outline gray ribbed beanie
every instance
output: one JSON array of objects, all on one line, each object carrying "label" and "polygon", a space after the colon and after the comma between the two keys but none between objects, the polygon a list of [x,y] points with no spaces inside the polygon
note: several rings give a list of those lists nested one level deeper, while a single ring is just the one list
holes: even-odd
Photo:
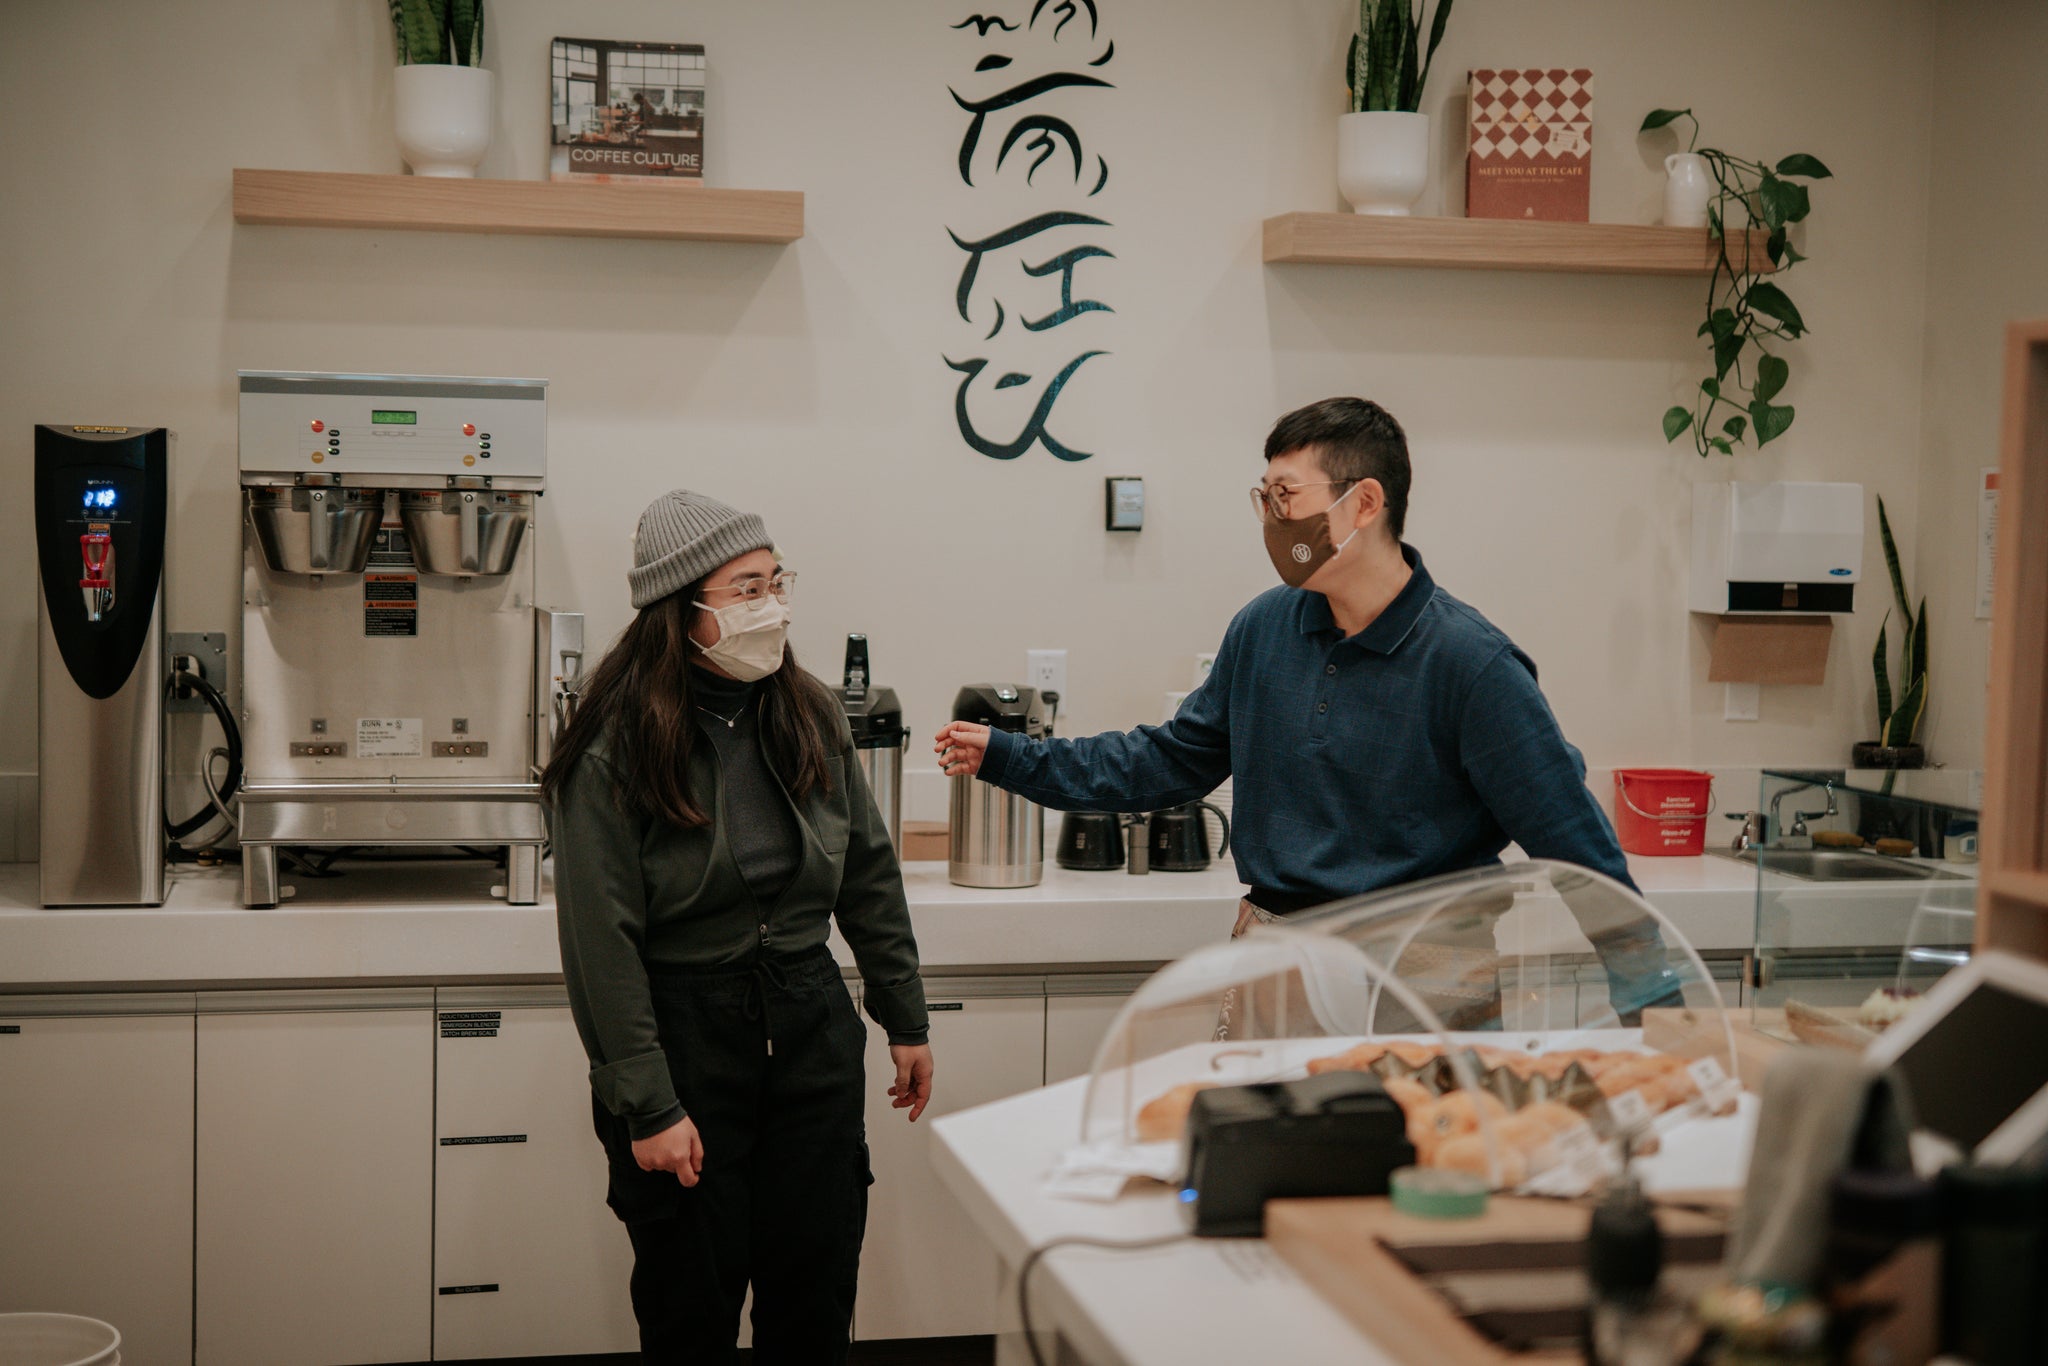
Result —
[{"label": "gray ribbed beanie", "polygon": [[704,578],[708,573],[752,550],[773,548],[761,518],[689,490],[673,490],[657,498],[640,516],[634,539],[634,563],[628,575],[633,608],[641,609]]}]

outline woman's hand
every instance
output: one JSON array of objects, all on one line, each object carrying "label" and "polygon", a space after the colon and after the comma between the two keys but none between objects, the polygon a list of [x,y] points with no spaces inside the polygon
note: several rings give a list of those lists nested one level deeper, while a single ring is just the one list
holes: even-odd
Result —
[{"label": "woman's hand", "polygon": [[914,1123],[923,1112],[932,1095],[934,1070],[933,1056],[929,1045],[891,1045],[889,1051],[896,1070],[896,1081],[888,1090],[894,1109],[909,1109],[908,1120]]},{"label": "woman's hand", "polygon": [[990,731],[988,727],[976,724],[956,721],[948,724],[937,733],[934,750],[946,775],[974,777],[978,774],[988,747]]},{"label": "woman's hand", "polygon": [[703,1144],[693,1121],[686,1117],[669,1128],[649,1138],[633,1140],[631,1146],[633,1157],[644,1171],[672,1171],[684,1187],[693,1187],[698,1183],[704,1156]]}]

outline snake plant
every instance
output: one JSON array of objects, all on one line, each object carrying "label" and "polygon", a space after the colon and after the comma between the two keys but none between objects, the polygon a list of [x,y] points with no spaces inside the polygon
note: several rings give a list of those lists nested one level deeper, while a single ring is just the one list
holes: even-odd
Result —
[{"label": "snake plant", "polygon": [[1359,29],[1351,38],[1346,74],[1352,112],[1419,112],[1421,96],[1436,49],[1441,42],[1453,0],[1437,0],[1426,50],[1420,49],[1420,34],[1429,0],[1406,0],[1359,0]]},{"label": "snake plant", "polygon": [[443,64],[469,66],[481,66],[485,20],[483,0],[389,0],[400,64]]},{"label": "snake plant", "polygon": [[1881,496],[1878,503],[1882,549],[1898,608],[1907,625],[1901,654],[1901,678],[1904,688],[1895,707],[1888,664],[1887,632],[1890,610],[1881,625],[1873,654],[1879,726],[1879,744],[1894,748],[1913,744],[1928,701],[1928,670],[1927,605],[1923,594],[1916,617],[1907,594],[1895,544]]}]

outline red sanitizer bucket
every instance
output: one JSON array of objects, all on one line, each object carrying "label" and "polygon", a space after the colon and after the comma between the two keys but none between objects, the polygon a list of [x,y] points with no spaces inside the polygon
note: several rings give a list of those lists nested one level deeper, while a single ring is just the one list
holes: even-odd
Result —
[{"label": "red sanitizer bucket", "polygon": [[1624,852],[1649,856],[1700,856],[1704,851],[1706,820],[1712,809],[1712,775],[1701,772],[1673,769],[1617,769],[1614,774],[1616,792],[1615,809],[1617,834]]}]

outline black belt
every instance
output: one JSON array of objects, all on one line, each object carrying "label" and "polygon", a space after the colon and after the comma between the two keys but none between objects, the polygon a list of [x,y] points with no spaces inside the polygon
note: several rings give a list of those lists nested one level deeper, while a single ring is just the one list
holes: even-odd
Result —
[{"label": "black belt", "polygon": [[1262,887],[1253,887],[1247,892],[1246,899],[1259,908],[1275,915],[1290,916],[1343,899],[1348,894],[1316,892],[1294,892]]}]

